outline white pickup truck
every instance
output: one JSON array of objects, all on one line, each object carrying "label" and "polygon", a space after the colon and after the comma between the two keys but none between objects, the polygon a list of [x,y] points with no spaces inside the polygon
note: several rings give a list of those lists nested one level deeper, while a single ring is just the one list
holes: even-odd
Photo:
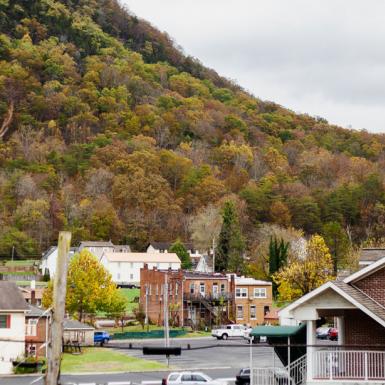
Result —
[{"label": "white pickup truck", "polygon": [[212,336],[218,338],[216,339],[221,339],[226,340],[229,338],[236,337],[240,338],[244,337],[245,333],[250,333],[251,328],[246,327],[246,326],[234,324],[229,324],[231,325],[226,325],[221,327],[217,329],[213,329],[212,332]]}]

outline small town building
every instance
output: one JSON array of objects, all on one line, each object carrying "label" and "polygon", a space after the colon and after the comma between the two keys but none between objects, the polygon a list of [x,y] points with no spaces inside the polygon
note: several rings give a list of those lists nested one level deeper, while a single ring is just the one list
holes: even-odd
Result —
[{"label": "small town building", "polygon": [[100,260],[100,259],[104,253],[110,252],[114,252],[115,248],[114,244],[110,241],[82,241],[79,246],[77,250],[80,253],[83,249],[87,250],[95,256]]},{"label": "small town building", "polygon": [[25,352],[25,315],[29,308],[20,291],[14,282],[8,281],[0,281],[0,374],[5,374],[12,373],[12,362],[18,358],[23,357]]},{"label": "small town building", "polygon": [[[286,318],[292,318],[296,321],[306,325],[307,330],[306,346],[306,355],[298,359],[295,365],[301,368],[301,372],[306,374],[306,384],[313,385],[325,382],[329,384],[365,384],[381,382],[385,382],[385,258],[381,258],[343,279],[328,282],[289,305],[283,310]],[[326,319],[337,319],[338,344],[317,346],[316,331],[317,326],[323,324]]]},{"label": "small town building", "polygon": [[359,268],[362,268],[367,266],[385,257],[385,248],[362,248],[361,251],[359,259]]},{"label": "small town building", "polygon": [[25,357],[46,357],[47,353],[47,344],[49,336],[49,322],[50,312],[33,305],[28,304],[29,309],[25,317]]},{"label": "small town building", "polygon": [[101,258],[101,262],[110,273],[112,275],[112,279],[117,285],[122,286],[139,285],[141,280],[140,275],[140,271],[146,263],[150,269],[154,267],[158,269],[169,269],[176,270],[181,267],[181,261],[175,253],[134,253],[105,252]]},{"label": "small town building", "polygon": [[231,273],[230,277],[234,276],[235,282],[235,305],[236,323],[248,325],[254,327],[254,326],[263,324],[266,322],[265,317],[270,311],[272,304],[272,283],[267,281],[258,280],[251,278],[243,277],[238,277],[232,274]]},{"label": "small town building", "polygon": [[76,345],[85,346],[92,346],[94,343],[94,331],[95,329],[91,326],[73,319],[65,319],[63,323],[63,339],[64,345],[71,345],[78,346]]},{"label": "small town building", "polygon": [[[43,252],[42,258],[40,264],[40,271],[41,271],[43,275],[47,275],[51,278],[53,278],[55,274],[56,270],[57,261],[58,255],[58,247],[56,246],[51,246],[44,254]],[[74,256],[77,251],[77,248],[71,247],[70,250],[69,255],[69,259],[70,259]]]},{"label": "small town building", "polygon": [[218,324],[228,323],[232,317],[234,301],[233,302],[234,280],[229,281],[228,277],[219,273],[200,273],[191,271],[177,270],[173,269],[163,270],[153,267],[151,270],[147,264],[140,270],[140,279],[141,285],[140,300],[141,307],[146,311],[150,321],[157,324],[163,324],[164,318],[164,296],[165,284],[167,284],[168,296],[167,298],[170,311],[170,324],[177,326],[190,326],[194,328],[201,326],[212,326]]}]

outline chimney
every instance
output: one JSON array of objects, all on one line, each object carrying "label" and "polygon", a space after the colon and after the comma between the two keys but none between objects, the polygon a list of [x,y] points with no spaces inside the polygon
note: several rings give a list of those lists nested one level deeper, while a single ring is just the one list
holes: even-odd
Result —
[{"label": "chimney", "polygon": [[35,289],[36,285],[35,280],[32,280],[31,283],[31,305],[36,305],[37,301],[36,303],[36,294]]}]

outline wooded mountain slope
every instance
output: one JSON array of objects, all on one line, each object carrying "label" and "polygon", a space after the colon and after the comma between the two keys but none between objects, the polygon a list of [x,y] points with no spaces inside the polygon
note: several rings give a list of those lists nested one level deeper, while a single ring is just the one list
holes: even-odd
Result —
[{"label": "wooded mountain slope", "polygon": [[297,114],[276,104],[259,100],[190,57],[185,57],[168,36],[123,10],[115,0],[35,0],[0,0],[0,160],[0,255],[8,254],[14,244],[19,255],[38,254],[56,240],[58,231],[64,228],[72,231],[74,244],[82,239],[106,239],[129,244],[139,251],[150,240],[190,239],[190,220],[209,206],[222,207],[225,199],[235,200],[243,233],[251,249],[259,225],[266,222],[301,229],[307,234],[322,233],[324,224],[337,222],[355,244],[371,238],[378,243],[383,236],[385,215],[384,171],[385,161],[385,137],[329,125],[324,119]]}]

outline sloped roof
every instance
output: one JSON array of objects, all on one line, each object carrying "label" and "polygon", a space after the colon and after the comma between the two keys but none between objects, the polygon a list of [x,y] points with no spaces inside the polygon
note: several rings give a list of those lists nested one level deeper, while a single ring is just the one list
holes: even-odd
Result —
[{"label": "sloped roof", "polygon": [[251,336],[255,336],[278,337],[289,337],[295,335],[307,325],[305,324],[300,324],[302,325],[294,326],[258,326],[252,329],[250,333]]},{"label": "sloped roof", "polygon": [[186,270],[184,273],[185,278],[188,279],[214,279],[227,280],[227,276],[219,273],[207,273],[203,272],[191,271]]},{"label": "sloped roof", "polygon": [[375,262],[379,260],[380,259],[385,257],[385,248],[363,248],[361,251],[360,258],[359,257],[360,261],[365,262],[363,261],[371,262]]},{"label": "sloped roof", "polygon": [[124,253],[116,252],[106,252],[102,255],[110,262],[130,262],[153,263],[179,263],[181,262],[179,258],[176,253],[148,253],[122,252]]},{"label": "sloped roof", "polygon": [[21,292],[15,283],[10,281],[0,281],[0,311],[10,310],[11,311],[24,311],[28,310],[28,305],[23,296]]},{"label": "sloped roof", "polygon": [[95,329],[91,326],[73,319],[65,319],[63,323],[63,329],[66,330],[93,330]]},{"label": "sloped roof", "polygon": [[27,317],[47,317],[49,316],[49,312],[46,312],[46,310],[33,305],[30,305],[29,303],[28,308],[29,306],[29,310],[26,314]]},{"label": "sloped roof", "polygon": [[79,248],[82,247],[114,247],[113,243],[110,241],[82,241],[79,246]]},{"label": "sloped roof", "polygon": [[[154,249],[161,250],[167,250],[172,246],[173,242],[150,242],[147,247],[151,245]],[[188,243],[182,242],[186,249],[191,250],[195,249],[194,248],[192,244],[193,243]]]},{"label": "sloped roof", "polygon": [[346,283],[351,283],[356,282],[368,276],[369,276],[382,269],[385,268],[385,257],[384,257],[372,263],[358,271],[350,275],[343,280]]}]

